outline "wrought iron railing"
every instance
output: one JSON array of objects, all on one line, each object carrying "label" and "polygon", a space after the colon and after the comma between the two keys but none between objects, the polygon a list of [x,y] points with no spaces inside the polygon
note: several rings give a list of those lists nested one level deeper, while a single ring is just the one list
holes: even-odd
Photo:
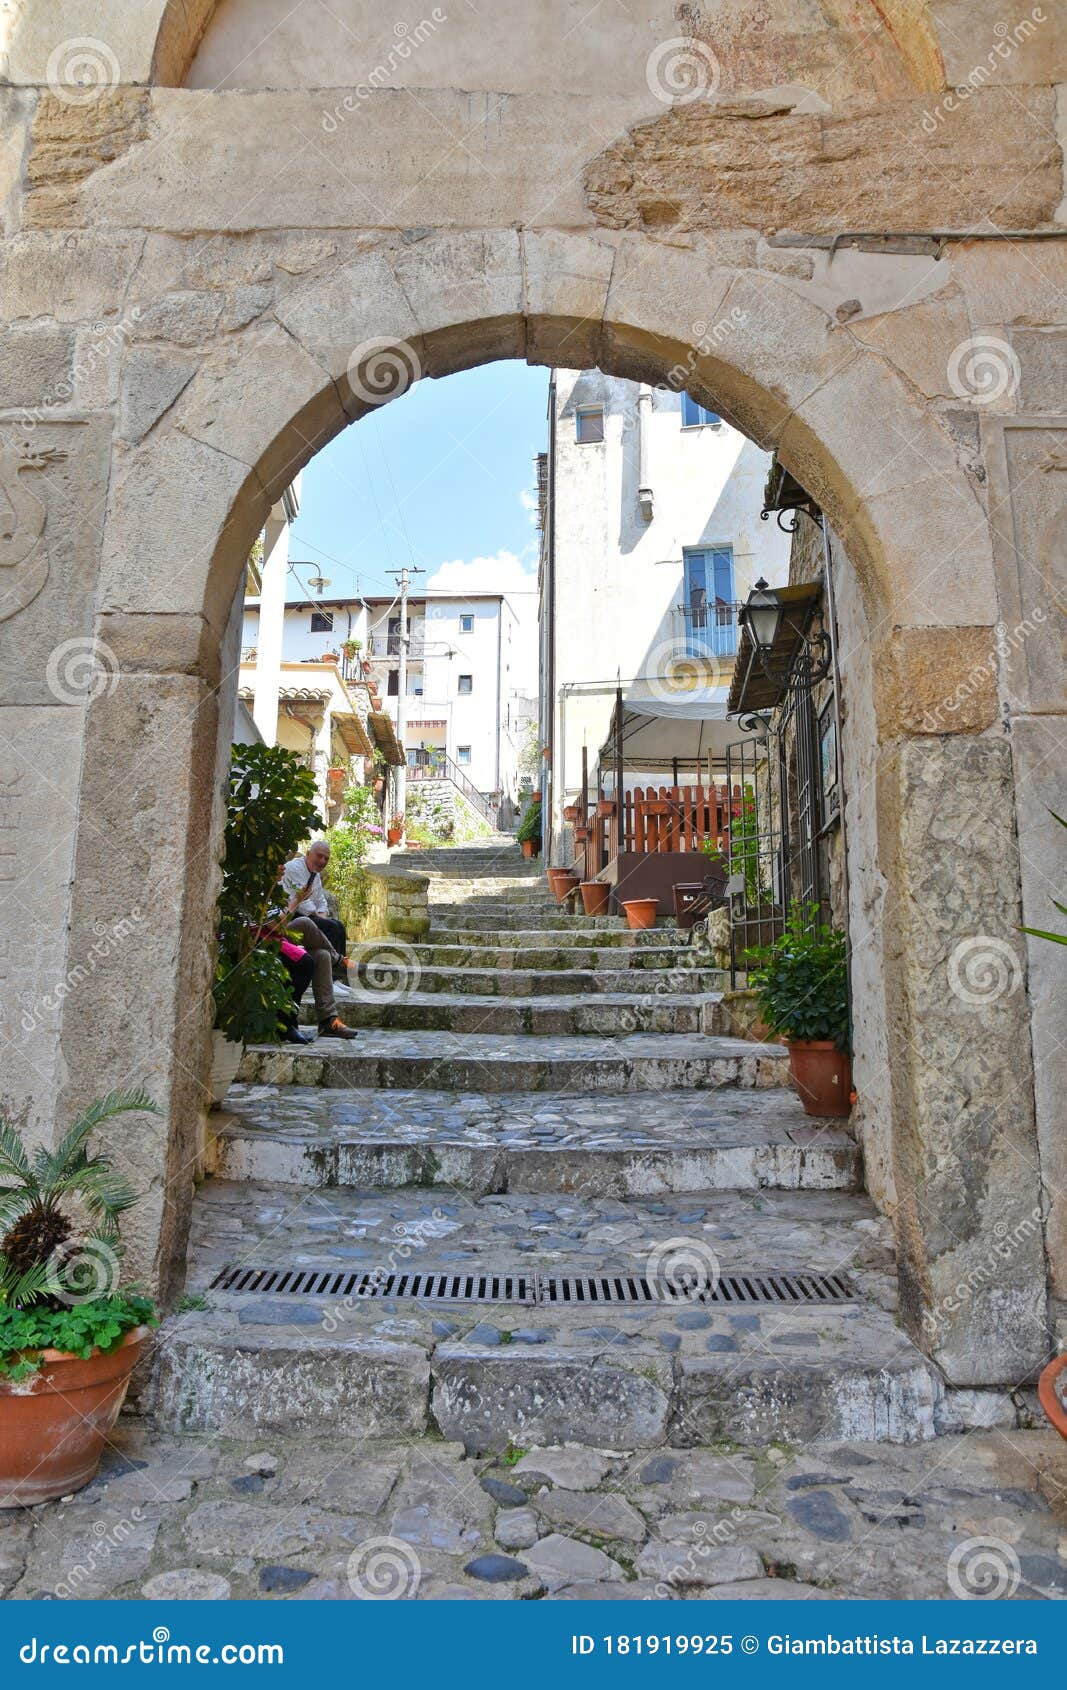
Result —
[{"label": "wrought iron railing", "polygon": [[716,602],[708,605],[681,604],[674,608],[676,635],[683,644],[686,655],[695,657],[732,658],[736,656],[738,647],[738,613],[740,605]]},{"label": "wrought iron railing", "polygon": [[490,802],[473,784],[458,765],[443,751],[426,751],[413,749],[408,751],[408,782],[449,779],[486,821],[490,819]]}]

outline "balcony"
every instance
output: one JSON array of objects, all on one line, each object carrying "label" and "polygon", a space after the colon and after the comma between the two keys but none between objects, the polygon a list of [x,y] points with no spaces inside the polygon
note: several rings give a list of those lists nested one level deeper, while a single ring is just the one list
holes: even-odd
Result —
[{"label": "balcony", "polygon": [[[363,655],[371,659],[399,659],[401,648],[401,638],[399,634],[385,634],[377,633],[368,636],[364,642]],[[427,642],[417,636],[410,636],[408,642],[408,661],[423,661],[428,648]]]},{"label": "balcony", "polygon": [[738,613],[741,607],[735,603],[719,602],[707,605],[682,604],[675,607],[673,613],[673,632],[681,653],[687,656],[715,660],[732,659],[736,657],[738,648]]}]

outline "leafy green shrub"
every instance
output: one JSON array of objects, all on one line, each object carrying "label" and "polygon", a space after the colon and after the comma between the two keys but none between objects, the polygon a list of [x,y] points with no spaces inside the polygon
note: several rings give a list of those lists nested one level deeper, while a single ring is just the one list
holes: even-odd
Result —
[{"label": "leafy green shrub", "polygon": [[525,812],[517,834],[519,843],[531,842],[539,848],[542,840],[542,807],[540,801],[531,801]]},{"label": "leafy green shrub", "polygon": [[239,743],[232,748],[222,887],[218,908],[219,950],[214,989],[216,1027],[233,1041],[262,1042],[278,1038],[280,1022],[292,1006],[290,979],[279,954],[272,946],[257,945],[257,932],[274,892],[278,867],[295,855],[302,842],[322,825],[316,808],[315,776],[288,749]]},{"label": "leafy green shrub", "polygon": [[749,976],[749,983],[756,988],[764,1021],[779,1036],[795,1040],[831,1040],[842,1052],[849,1049],[846,942],[842,933],[818,921],[818,904],[794,905],[781,938],[759,953],[759,965]]},{"label": "leafy green shrub", "polygon": [[325,879],[326,886],[337,899],[340,916],[350,934],[357,933],[366,916],[368,901],[368,882],[363,863],[367,847],[345,822],[327,831],[325,837],[330,845],[331,855]]},{"label": "leafy green shrub", "polygon": [[153,1305],[147,1297],[117,1290],[120,1255],[119,1216],[135,1202],[133,1190],[106,1157],[89,1154],[88,1137],[102,1122],[128,1112],[159,1112],[152,1099],[141,1090],[111,1092],[84,1112],[52,1151],[40,1146],[32,1156],[11,1124],[0,1120],[0,1375],[17,1381],[30,1375],[39,1364],[38,1352],[49,1347],[87,1357],[95,1347],[108,1352],[136,1325],[157,1323]]}]

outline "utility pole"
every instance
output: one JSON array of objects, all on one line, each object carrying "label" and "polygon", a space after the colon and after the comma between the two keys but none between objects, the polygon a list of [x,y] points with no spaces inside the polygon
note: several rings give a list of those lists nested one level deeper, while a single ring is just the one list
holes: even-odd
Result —
[{"label": "utility pole", "polygon": [[[397,724],[397,738],[403,746],[406,723],[406,703],[407,665],[409,640],[408,623],[408,597],[409,575],[424,573],[423,569],[413,566],[410,570],[405,564],[396,579],[400,592],[399,662],[398,677]],[[395,788],[395,810],[398,815],[406,814],[406,776],[407,766],[405,761],[396,767]]]}]

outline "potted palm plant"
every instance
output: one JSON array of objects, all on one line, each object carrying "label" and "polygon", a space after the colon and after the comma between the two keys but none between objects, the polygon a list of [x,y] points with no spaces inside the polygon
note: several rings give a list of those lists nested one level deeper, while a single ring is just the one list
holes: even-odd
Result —
[{"label": "potted palm plant", "polygon": [[149,1297],[119,1287],[119,1216],[134,1203],[134,1191],[105,1156],[90,1154],[89,1138],[103,1122],[128,1112],[159,1112],[143,1090],[114,1091],[85,1110],[53,1150],[42,1147],[30,1153],[13,1127],[0,1120],[0,1507],[26,1506],[69,1494],[83,1487],[94,1476],[107,1438],[125,1399],[130,1375],[157,1316]]},{"label": "potted palm plant", "polygon": [[807,1114],[824,1117],[846,1117],[850,1113],[852,1088],[847,982],[847,956],[844,934],[820,922],[818,904],[797,904],[791,911],[783,934],[759,954],[759,966],[750,974],[765,1025],[788,1044],[791,1074]]}]

